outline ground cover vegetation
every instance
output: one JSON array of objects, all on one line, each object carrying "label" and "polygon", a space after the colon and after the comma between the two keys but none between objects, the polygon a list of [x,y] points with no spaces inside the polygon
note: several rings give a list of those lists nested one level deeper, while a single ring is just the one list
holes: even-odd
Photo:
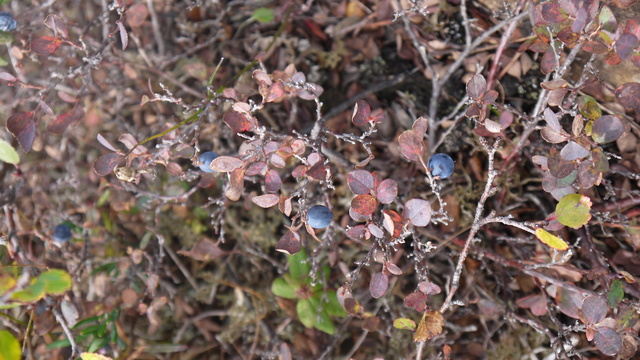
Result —
[{"label": "ground cover vegetation", "polygon": [[454,0],[252,0],[240,1],[88,0],[30,1],[0,0],[0,123],[0,359],[382,359],[632,359],[638,347],[640,205],[640,8],[636,0],[521,0],[510,2]]}]

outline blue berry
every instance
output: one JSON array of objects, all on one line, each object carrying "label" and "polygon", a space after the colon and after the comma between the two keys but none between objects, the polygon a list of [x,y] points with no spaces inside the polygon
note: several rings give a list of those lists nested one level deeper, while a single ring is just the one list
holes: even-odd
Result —
[{"label": "blue berry", "polygon": [[203,163],[200,165],[200,169],[205,172],[210,173],[216,172],[210,168],[210,165],[212,161],[218,157],[218,154],[214,152],[210,151],[202,153],[199,157],[199,161]]},{"label": "blue berry", "polygon": [[313,228],[317,229],[321,229],[327,227],[333,218],[333,214],[331,212],[327,207],[321,205],[317,205],[312,207],[308,210],[307,217],[307,223]]},{"label": "blue berry", "polygon": [[67,242],[72,236],[71,228],[66,224],[64,222],[63,224],[57,225],[54,229],[53,239],[57,242]]},{"label": "blue berry", "polygon": [[2,11],[4,12],[0,12],[0,31],[10,32],[16,28],[17,23],[14,19],[11,13]]},{"label": "blue berry", "polygon": [[446,154],[438,153],[431,156],[429,160],[427,165],[433,176],[439,176],[441,180],[447,178],[453,173],[455,167],[454,162],[450,156]]}]

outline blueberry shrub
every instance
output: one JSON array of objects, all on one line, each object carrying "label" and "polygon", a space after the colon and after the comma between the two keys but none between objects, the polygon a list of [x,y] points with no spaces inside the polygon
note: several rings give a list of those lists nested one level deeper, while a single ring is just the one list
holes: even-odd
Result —
[{"label": "blueberry shrub", "polygon": [[2,126],[0,141],[0,359],[256,358],[279,359],[566,359],[635,358],[638,349],[640,218],[640,5],[637,0],[519,0],[510,2],[454,0],[141,1],[30,1],[0,0],[0,110]]}]

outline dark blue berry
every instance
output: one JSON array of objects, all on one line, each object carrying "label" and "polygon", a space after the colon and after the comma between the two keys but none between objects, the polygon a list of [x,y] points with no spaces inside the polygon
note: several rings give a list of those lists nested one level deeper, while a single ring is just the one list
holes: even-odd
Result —
[{"label": "dark blue berry", "polygon": [[210,173],[216,172],[210,168],[210,165],[212,161],[218,157],[218,154],[214,152],[210,151],[202,153],[199,157],[199,161],[203,163],[200,165],[200,169],[205,172]]},{"label": "dark blue berry", "polygon": [[429,160],[427,165],[433,176],[438,176],[442,179],[448,178],[453,173],[455,166],[454,162],[450,156],[446,154],[438,153],[431,156]]},{"label": "dark blue berry", "polygon": [[17,23],[14,19],[11,13],[7,12],[0,12],[0,31],[10,32],[11,31],[15,29],[17,25]]},{"label": "dark blue berry", "polygon": [[72,235],[71,229],[68,225],[63,223],[64,224],[57,225],[54,229],[53,239],[57,242],[66,242],[71,239]]},{"label": "dark blue berry", "polygon": [[307,223],[313,228],[317,229],[321,229],[327,227],[333,218],[333,214],[331,212],[327,207],[321,205],[317,205],[312,207],[308,210],[307,217]]}]

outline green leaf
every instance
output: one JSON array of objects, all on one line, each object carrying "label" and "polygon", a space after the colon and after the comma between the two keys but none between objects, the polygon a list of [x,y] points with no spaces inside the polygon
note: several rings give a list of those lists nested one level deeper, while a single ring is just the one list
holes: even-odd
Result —
[{"label": "green leaf", "polygon": [[557,220],[562,224],[571,228],[578,229],[587,223],[591,218],[590,210],[592,205],[590,198],[584,195],[578,194],[570,194],[563,197],[559,202],[556,207]]},{"label": "green leaf", "polygon": [[581,96],[578,100],[578,104],[579,110],[583,116],[590,120],[594,120],[598,118],[602,115],[602,111],[599,106],[597,102],[593,97],[589,96]]},{"label": "green leaf", "polygon": [[624,292],[623,288],[622,281],[618,279],[614,279],[611,284],[610,290],[607,294],[608,303],[611,308],[615,308],[624,298]]},{"label": "green leaf", "polygon": [[0,44],[7,44],[13,42],[14,39],[14,35],[12,33],[3,31],[0,31]]},{"label": "green leaf", "polygon": [[3,67],[8,65],[8,62],[4,57],[0,56],[0,67]]},{"label": "green leaf", "polygon": [[288,283],[282,278],[276,278],[272,284],[271,290],[275,295],[280,297],[289,299],[293,299],[297,298],[297,293],[298,287]]},{"label": "green leaf", "polygon": [[50,343],[46,345],[45,349],[57,349],[62,348],[69,347],[71,344],[69,340],[65,338],[66,339],[57,340]]},{"label": "green leaf", "polygon": [[33,283],[22,290],[17,291],[13,293],[11,299],[23,303],[27,303],[34,302],[41,299],[45,294],[45,289],[46,285],[42,282],[36,280]]},{"label": "green leaf", "polygon": [[412,320],[407,318],[399,318],[394,321],[394,322],[393,326],[398,329],[403,330],[415,330],[416,326],[415,321]]},{"label": "green leaf", "polygon": [[323,308],[328,315],[335,316],[343,317],[347,315],[347,313],[342,306],[338,300],[337,295],[335,291],[329,291],[326,293],[328,300],[323,303]]},{"label": "green leaf", "polygon": [[317,304],[313,298],[303,299],[298,301],[296,309],[299,318],[302,323],[305,327],[310,328],[314,326],[316,322],[317,312]]},{"label": "green leaf", "polygon": [[563,251],[569,248],[568,244],[558,237],[550,233],[543,229],[539,228],[535,232],[536,237],[542,242],[547,245],[558,250]]},{"label": "green leaf", "polygon": [[317,315],[316,319],[315,328],[326,333],[331,335],[335,333],[335,326],[333,322],[327,313],[323,310]]},{"label": "green leaf", "polygon": [[53,269],[43,273],[38,277],[38,281],[42,281],[45,285],[45,292],[48,294],[59,295],[63,294],[71,288],[72,282],[71,278],[69,274],[63,270],[57,269]]},{"label": "green leaf", "polygon": [[20,159],[19,155],[16,151],[10,144],[3,140],[0,140],[0,161],[11,164],[15,164],[19,163]]},{"label": "green leaf", "polygon": [[0,330],[0,360],[21,360],[21,348],[19,343],[11,333],[7,330]]},{"label": "green leaf", "polygon": [[293,278],[297,281],[301,282],[307,278],[311,269],[311,265],[309,263],[305,249],[303,249],[294,255],[289,256],[288,261],[289,267],[289,271]]},{"label": "green leaf", "polygon": [[95,338],[90,344],[87,349],[87,352],[91,352],[89,353],[95,352],[105,346],[108,345],[109,342],[107,338]]},{"label": "green leaf", "polygon": [[258,22],[265,23],[270,22],[274,20],[274,13],[272,9],[266,8],[260,7],[262,8],[257,8],[253,13],[252,18],[258,21]]}]

